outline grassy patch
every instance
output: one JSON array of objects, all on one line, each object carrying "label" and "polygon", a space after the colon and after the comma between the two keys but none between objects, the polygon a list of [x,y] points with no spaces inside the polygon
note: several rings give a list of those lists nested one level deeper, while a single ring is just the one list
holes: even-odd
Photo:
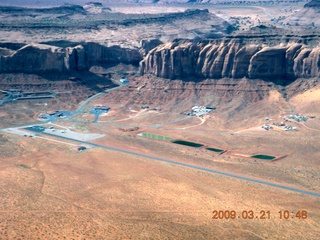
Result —
[{"label": "grassy patch", "polygon": [[155,134],[149,133],[141,133],[137,135],[153,139],[160,140],[164,140],[169,141],[173,140],[172,138],[168,137]]}]

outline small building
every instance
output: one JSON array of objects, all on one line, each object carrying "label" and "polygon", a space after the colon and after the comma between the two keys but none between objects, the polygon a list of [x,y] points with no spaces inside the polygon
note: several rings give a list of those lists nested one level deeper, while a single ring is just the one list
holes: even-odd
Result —
[{"label": "small building", "polygon": [[129,81],[125,78],[121,78],[120,81],[123,85],[124,83],[124,85],[129,83]]},{"label": "small building", "polygon": [[26,129],[37,132],[43,132],[45,129],[45,127],[36,125],[37,126],[34,126],[26,128]]},{"label": "small building", "polygon": [[197,116],[199,117],[209,113],[211,111],[215,109],[214,107],[197,106],[196,106],[195,106],[191,108],[191,116]]},{"label": "small building", "polygon": [[57,114],[59,111],[50,111],[46,113],[50,116],[53,116]]},{"label": "small building", "polygon": [[79,151],[83,151],[87,149],[85,146],[81,146],[76,149]]},{"label": "small building", "polygon": [[94,109],[96,111],[104,111],[108,112],[110,109],[110,107],[104,106],[95,106]]}]

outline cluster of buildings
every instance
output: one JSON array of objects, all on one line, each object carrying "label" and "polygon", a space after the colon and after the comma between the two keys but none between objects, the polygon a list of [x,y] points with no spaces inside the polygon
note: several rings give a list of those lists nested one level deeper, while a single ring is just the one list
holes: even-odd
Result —
[{"label": "cluster of buildings", "polygon": [[[291,119],[293,119],[297,121],[298,122],[302,121],[306,121],[307,119],[307,117],[298,115],[289,115],[288,118],[284,117],[284,121],[278,122],[272,122],[271,124],[267,124],[267,123],[262,126],[262,128],[268,131],[268,130],[273,129],[273,126],[276,126],[281,128],[286,131],[297,130],[299,129],[296,127],[290,126],[292,125],[287,125],[288,122],[291,122],[290,118]],[[265,121],[268,121],[273,120],[266,116]]]},{"label": "cluster of buildings", "polygon": [[307,116],[297,115],[289,115],[288,118],[291,119],[298,121],[296,122],[307,121],[308,117]]},{"label": "cluster of buildings", "polygon": [[289,126],[284,126],[284,130],[286,131],[297,130],[297,127]]},{"label": "cluster of buildings", "polygon": [[205,106],[196,106],[192,107],[191,111],[187,112],[186,115],[191,116],[202,116],[216,109],[215,107]]},{"label": "cluster of buildings", "polygon": [[45,119],[52,118],[62,118],[66,117],[64,113],[59,111],[51,111],[49,112],[48,112],[44,114],[39,115],[39,118],[42,119],[47,120]]},{"label": "cluster of buildings", "polygon": [[298,128],[296,127],[290,126],[292,125],[287,125],[283,122],[279,122],[281,123],[271,123],[271,125],[267,124],[266,124],[261,127],[267,131],[274,128],[273,127],[273,126],[277,126],[283,128],[283,130],[288,131],[294,130],[298,130]]},{"label": "cluster of buildings", "polygon": [[274,128],[273,127],[269,125],[266,124],[261,127],[267,131],[270,129]]},{"label": "cluster of buildings", "polygon": [[7,101],[12,100],[10,101],[19,100],[25,100],[38,99],[49,98],[53,98],[54,96],[54,92],[49,90],[47,91],[39,91],[25,92],[20,89],[9,89],[7,90],[2,90],[1,92],[7,96]]}]

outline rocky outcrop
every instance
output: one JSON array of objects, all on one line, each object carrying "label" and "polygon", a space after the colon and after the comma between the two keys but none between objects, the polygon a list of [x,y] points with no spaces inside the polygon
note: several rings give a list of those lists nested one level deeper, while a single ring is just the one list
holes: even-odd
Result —
[{"label": "rocky outcrop", "polygon": [[119,63],[138,64],[142,59],[142,55],[140,54],[138,49],[129,48],[117,46],[112,46],[108,47],[97,43],[91,42],[87,42],[89,43],[84,43],[84,47],[86,51],[88,59],[88,63],[90,64],[103,63]]},{"label": "rocky outcrop", "polygon": [[81,45],[79,45],[75,47],[70,47],[66,48],[65,65],[66,69],[71,70],[79,71],[83,71],[88,69],[88,64],[86,52],[83,46]]},{"label": "rocky outcrop", "polygon": [[86,43],[72,47],[60,47],[44,44],[37,44],[33,43],[24,46],[18,50],[14,50],[6,48],[0,48],[0,72],[19,72],[30,73],[53,72],[82,71],[88,70],[92,65],[101,63],[105,64],[116,63],[123,63],[138,64],[142,59],[142,55],[140,54],[138,49],[123,48],[119,46],[106,47],[96,43]]},{"label": "rocky outcrop", "polygon": [[140,44],[141,52],[144,56],[145,55],[152,49],[164,43],[160,41],[161,40],[154,38],[156,39],[144,39],[140,41]]},{"label": "rocky outcrop", "polygon": [[259,51],[251,57],[249,66],[248,70],[248,74],[249,78],[255,79],[257,78],[261,79],[270,78],[285,78],[285,68],[286,48],[278,47],[264,47]]},{"label": "rocky outcrop", "polygon": [[247,77],[251,79],[286,80],[291,80],[301,77],[307,78],[320,76],[320,47],[315,47],[311,48],[306,45],[294,43],[268,45],[263,43],[251,43],[242,39],[233,38],[213,41],[194,42],[183,40],[176,40],[159,46],[150,51],[143,61],[140,62],[140,68],[141,74],[150,73],[156,76],[166,78],[172,79],[192,77],[195,78],[210,78],[217,79],[225,77],[232,78],[240,78]]},{"label": "rocky outcrop", "polygon": [[0,72],[24,72],[28,73],[51,72],[62,72],[74,70],[76,71],[87,70],[88,68],[87,59],[84,47],[80,45],[73,47],[62,48],[44,44],[37,44],[33,43],[25,46],[15,51],[9,49],[0,51]]},{"label": "rocky outcrop", "polygon": [[0,68],[1,72],[33,72],[56,71],[60,72],[65,69],[64,60],[65,54],[62,48],[55,47],[47,45],[41,44],[29,44],[12,53],[11,55],[0,55]]},{"label": "rocky outcrop", "polygon": [[304,8],[319,8],[320,10],[320,0],[312,0],[312,1],[304,5]]}]

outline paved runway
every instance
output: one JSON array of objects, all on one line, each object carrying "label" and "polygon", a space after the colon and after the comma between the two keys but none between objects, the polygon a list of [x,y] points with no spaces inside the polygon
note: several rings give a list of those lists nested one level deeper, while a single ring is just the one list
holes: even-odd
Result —
[{"label": "paved runway", "polygon": [[217,174],[247,181],[265,185],[277,188],[279,188],[298,193],[306,194],[311,196],[320,197],[320,193],[313,192],[300,189],[291,187],[284,185],[279,184],[265,181],[244,176],[230,173],[216,170],[195,165],[179,162],[172,160],[167,159],[149,155],[131,151],[104,145],[79,140],[75,139],[42,132],[41,134],[49,135],[72,141],[78,142],[84,144],[102,148],[115,151],[138,156],[154,160],[176,165],[190,168],[198,170]]}]

